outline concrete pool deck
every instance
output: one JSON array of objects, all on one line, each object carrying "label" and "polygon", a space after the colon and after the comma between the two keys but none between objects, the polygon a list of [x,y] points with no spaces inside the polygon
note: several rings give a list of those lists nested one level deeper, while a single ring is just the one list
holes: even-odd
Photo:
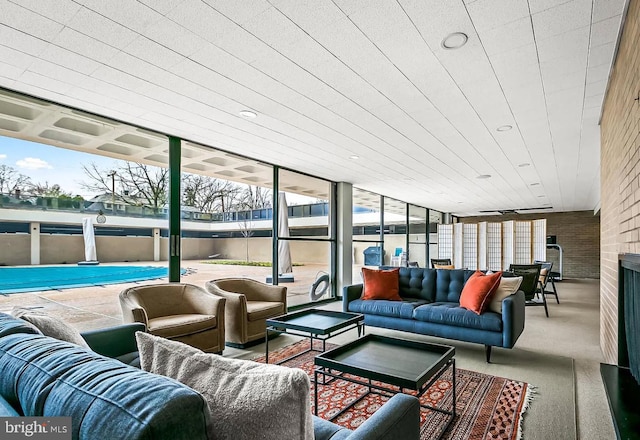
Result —
[{"label": "concrete pool deck", "polygon": [[[160,284],[168,280],[161,279],[96,286],[0,295],[0,311],[7,313],[15,307],[35,307],[47,313],[58,317],[81,331],[122,324],[122,315],[118,299],[119,291],[138,285]],[[271,275],[271,267],[263,267],[209,264],[198,260],[184,260],[181,265],[187,272],[180,278],[182,282],[204,287],[205,282],[214,279],[229,277],[246,277],[264,282],[266,277]],[[318,272],[326,270],[325,266],[317,264],[306,264],[292,268],[296,282],[282,284],[288,288],[288,306],[293,306],[309,302],[309,288],[315,280]],[[107,263],[111,265],[127,265],[166,266],[166,262],[129,262],[125,263]]]}]

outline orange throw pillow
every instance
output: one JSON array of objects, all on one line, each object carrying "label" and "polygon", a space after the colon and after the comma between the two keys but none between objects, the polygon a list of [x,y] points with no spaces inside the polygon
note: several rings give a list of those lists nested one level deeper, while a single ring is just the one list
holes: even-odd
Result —
[{"label": "orange throw pillow", "polygon": [[460,306],[479,314],[483,313],[489,305],[492,296],[499,286],[502,275],[502,272],[498,272],[488,275],[483,274],[481,271],[476,271],[469,279],[463,288],[460,298]]},{"label": "orange throw pillow", "polygon": [[364,286],[362,300],[384,300],[401,301],[402,299],[399,294],[399,268],[388,270],[379,270],[362,268],[362,273]]}]

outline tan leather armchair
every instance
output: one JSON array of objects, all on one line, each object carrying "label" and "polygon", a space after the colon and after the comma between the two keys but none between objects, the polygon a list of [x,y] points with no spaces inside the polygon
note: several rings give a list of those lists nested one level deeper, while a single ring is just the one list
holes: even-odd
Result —
[{"label": "tan leather armchair", "polygon": [[244,347],[263,340],[266,332],[266,319],[285,314],[287,309],[286,301],[287,287],[269,285],[251,279],[241,278],[226,278],[206,282],[205,287],[208,291],[227,300],[225,310],[226,344],[233,347]]},{"label": "tan leather armchair", "polygon": [[118,295],[123,314],[123,322],[139,322],[144,323],[151,334],[184,343],[208,352],[221,353],[225,345],[225,298],[213,295],[200,287],[194,285],[181,283],[166,283],[154,285],[136,286],[123,291]]}]

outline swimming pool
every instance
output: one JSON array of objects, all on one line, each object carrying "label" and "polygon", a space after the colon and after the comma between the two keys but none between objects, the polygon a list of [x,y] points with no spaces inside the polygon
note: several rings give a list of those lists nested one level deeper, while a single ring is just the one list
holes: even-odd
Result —
[{"label": "swimming pool", "polygon": [[[0,294],[16,293],[37,291],[96,286],[162,278],[168,276],[168,268],[155,266],[69,266],[4,267],[0,267]],[[180,273],[185,273],[184,268]]]}]

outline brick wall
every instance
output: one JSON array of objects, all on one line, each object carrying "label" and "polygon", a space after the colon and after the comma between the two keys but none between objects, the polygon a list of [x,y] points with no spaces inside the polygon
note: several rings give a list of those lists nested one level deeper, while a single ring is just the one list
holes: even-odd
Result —
[{"label": "brick wall", "polygon": [[[547,235],[555,235],[558,243],[563,249],[563,278],[600,278],[600,215],[594,215],[592,211],[575,211],[543,214],[511,214],[496,216],[473,217],[459,218],[462,223],[475,223],[483,221],[498,222],[513,220],[526,220],[547,219]],[[558,252],[554,250],[548,250],[547,261],[554,261],[554,269],[559,266]]]},{"label": "brick wall", "polygon": [[640,0],[631,0],[616,60],[605,99],[601,124],[601,235],[602,239],[601,256],[601,347],[607,362],[616,363],[617,357],[617,283],[618,253],[640,253],[640,101],[636,100],[640,91]]}]

